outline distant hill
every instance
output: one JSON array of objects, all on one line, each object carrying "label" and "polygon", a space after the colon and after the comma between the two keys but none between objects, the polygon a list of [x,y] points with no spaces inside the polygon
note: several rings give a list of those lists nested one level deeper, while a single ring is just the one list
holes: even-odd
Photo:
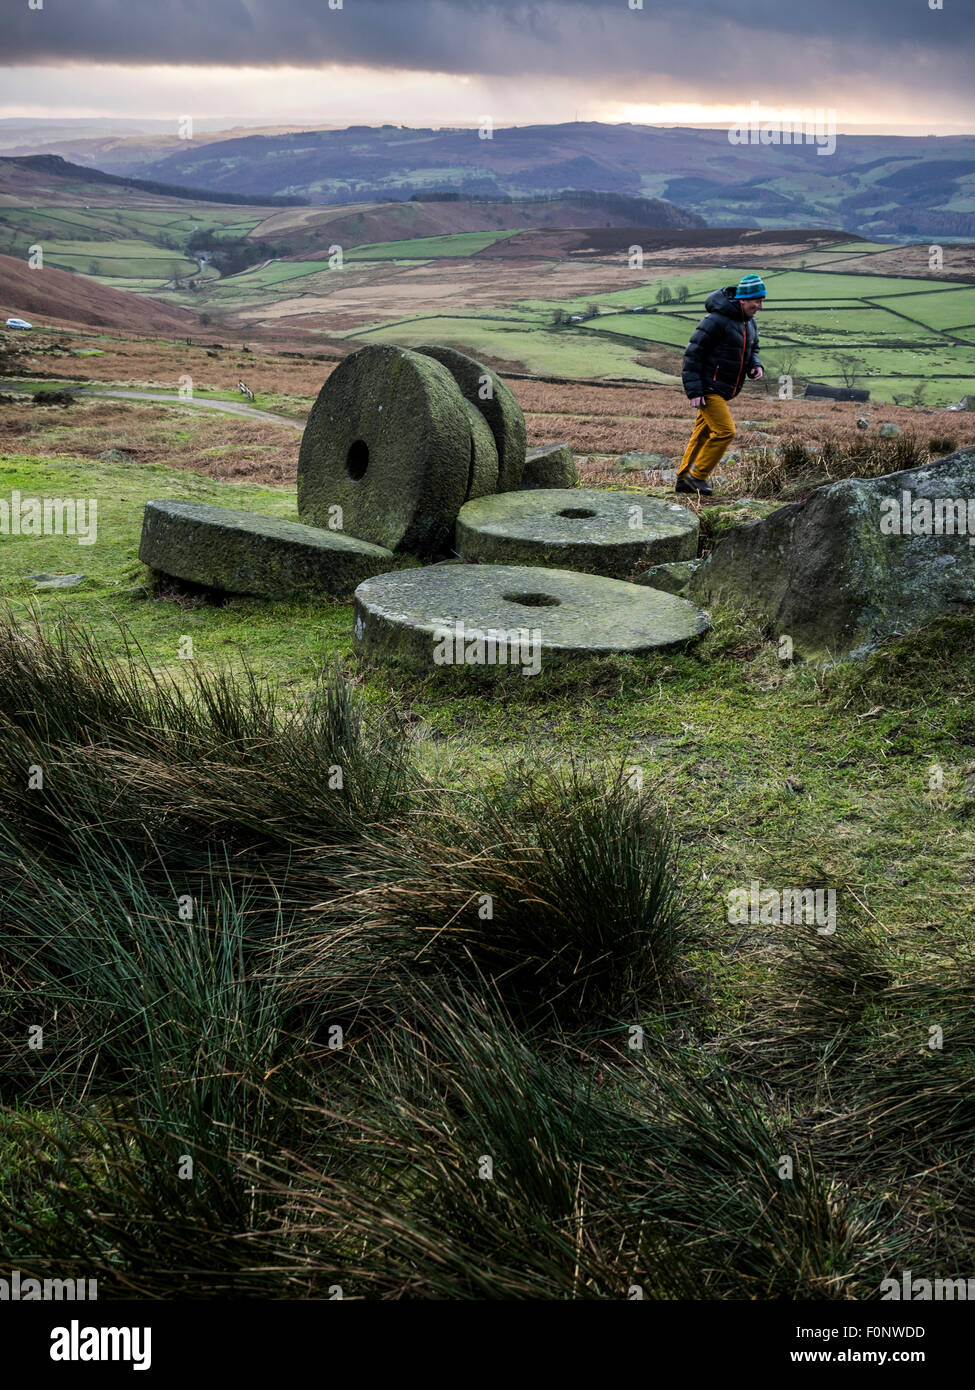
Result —
[{"label": "distant hill", "polygon": [[198,326],[196,316],[184,310],[141,296],[103,286],[83,276],[51,268],[32,270],[25,261],[0,254],[0,318],[22,316],[65,324],[115,328],[144,334],[185,335]]},{"label": "distant hill", "polygon": [[19,157],[5,157],[0,160],[3,171],[3,192],[19,193],[31,181],[45,187],[53,180],[61,183],[72,181],[88,185],[102,185],[175,199],[248,206],[256,204],[262,206],[293,206],[308,201],[299,197],[257,198],[244,194],[205,190],[151,180],[118,176],[101,170],[75,165],[57,155],[48,154]]},{"label": "distant hill", "polygon": [[494,129],[492,139],[479,139],[478,131],[356,127],[183,143],[179,150],[132,167],[124,155],[106,150],[104,167],[170,183],[264,199],[283,196],[304,197],[315,203],[364,202],[387,196],[402,199],[446,188],[474,194],[517,197],[585,189],[662,198],[698,215],[710,226],[836,227],[867,237],[975,236],[975,136],[917,137],[838,135],[835,153],[821,155],[814,145],[730,144],[727,131],[586,123]]},{"label": "distant hill", "polygon": [[260,224],[259,235],[268,240],[286,240],[291,255],[306,255],[321,250],[324,237],[349,249],[362,245],[468,232],[520,228],[557,229],[561,228],[642,226],[663,229],[686,230],[706,227],[704,220],[663,200],[626,197],[564,194],[548,198],[504,201],[481,200],[380,202],[352,208],[305,208],[273,215]]}]

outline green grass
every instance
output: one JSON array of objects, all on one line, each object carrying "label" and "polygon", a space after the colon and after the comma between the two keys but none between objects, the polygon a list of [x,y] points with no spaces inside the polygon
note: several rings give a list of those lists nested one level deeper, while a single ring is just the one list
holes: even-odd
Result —
[{"label": "green grass", "polygon": [[[23,497],[71,497],[97,500],[98,538],[94,545],[80,545],[75,537],[0,537],[5,597],[19,613],[36,603],[41,611],[79,616],[116,651],[124,648],[116,619],[122,619],[154,663],[166,666],[179,660],[180,636],[193,636],[195,659],[207,667],[248,659],[273,663],[282,660],[305,677],[331,653],[351,648],[346,609],[336,605],[293,603],[280,610],[243,599],[223,607],[180,607],[172,603],[159,603],[134,592],[149,576],[137,558],[143,509],[150,498],[183,498],[297,520],[296,497],[292,491],[218,482],[199,475],[147,465],[134,470],[89,460],[77,462],[5,456],[0,462],[0,498],[17,489]],[[84,587],[74,590],[33,592],[30,574],[85,573]]]},{"label": "green grass", "polygon": [[522,229],[516,228],[442,235],[358,246],[346,252],[346,260],[381,260],[388,259],[405,260],[471,256],[497,242],[518,234]]},{"label": "green grass", "polygon": [[652,381],[670,380],[667,374],[633,363],[633,349],[576,330],[563,328],[551,331],[527,327],[517,319],[509,326],[494,319],[458,318],[432,316],[421,320],[407,320],[347,336],[354,342],[392,342],[409,346],[438,341],[488,355],[538,374],[563,375],[570,378],[616,377]]},{"label": "green grass", "polygon": [[[971,887],[975,838],[969,782],[975,759],[975,619],[944,619],[856,664],[824,671],[783,665],[761,625],[723,610],[701,643],[644,659],[601,660],[496,687],[355,664],[351,605],[134,596],[143,502],[172,495],[293,517],[293,492],[214,482],[194,474],[70,459],[6,458],[0,495],[96,497],[99,542],[0,536],[5,595],[18,632],[0,631],[0,865],[7,887],[0,970],[4,1147],[0,1163],[0,1254],[12,1267],[98,1275],[100,1296],[323,1297],[338,1282],[348,1297],[623,1298],[634,1283],[650,1298],[876,1298],[879,1279],[896,1269],[965,1273],[974,1213],[965,1173],[971,1124]],[[727,921],[727,893],[758,878],[763,885],[829,885],[839,894],[837,937]],[[84,588],[30,595],[32,571],[88,573]],[[39,1020],[51,1045],[37,1054],[12,1044]],[[944,1056],[925,1052],[928,1022],[945,1026]],[[176,1178],[182,1154],[195,1159],[193,1183]],[[340,796],[328,787],[333,765],[349,772]],[[30,765],[46,771],[41,793],[25,784]],[[796,1158],[794,1180],[777,1176],[782,1154]],[[319,669],[333,660],[352,690]],[[178,658],[186,634],[196,659]]]}]

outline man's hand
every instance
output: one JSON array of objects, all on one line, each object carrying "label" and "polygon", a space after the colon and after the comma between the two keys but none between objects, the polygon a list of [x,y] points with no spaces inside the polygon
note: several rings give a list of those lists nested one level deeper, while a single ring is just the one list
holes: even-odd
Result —
[{"label": "man's hand", "polygon": [[748,374],[750,378],[757,380],[762,378],[764,374],[764,369],[760,366],[758,366],[750,370]]},{"label": "man's hand", "polygon": [[699,409],[704,407],[705,401],[705,397],[701,396],[693,397],[688,399],[691,406]]}]

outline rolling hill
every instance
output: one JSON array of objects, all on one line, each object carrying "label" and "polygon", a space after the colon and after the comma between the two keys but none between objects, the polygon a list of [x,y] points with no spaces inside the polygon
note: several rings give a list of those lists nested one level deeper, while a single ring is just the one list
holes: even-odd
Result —
[{"label": "rolling hill", "polygon": [[713,226],[837,227],[865,236],[975,236],[975,136],[917,137],[838,135],[835,152],[824,158],[814,145],[730,144],[727,131],[575,122],[562,125],[498,128],[485,140],[475,130],[354,127],[241,137],[204,143],[184,142],[180,150],[135,166],[107,152],[106,167],[172,183],[260,197],[301,196],[318,203],[369,201],[384,197],[400,199],[441,189],[515,198],[570,189],[593,189],[666,199],[692,211]]},{"label": "rolling hill", "polygon": [[196,316],[178,307],[103,286],[88,278],[53,268],[34,270],[24,261],[0,254],[0,317],[25,316],[30,319],[43,319],[58,324],[121,328],[138,333],[168,335],[185,335],[197,327]]}]

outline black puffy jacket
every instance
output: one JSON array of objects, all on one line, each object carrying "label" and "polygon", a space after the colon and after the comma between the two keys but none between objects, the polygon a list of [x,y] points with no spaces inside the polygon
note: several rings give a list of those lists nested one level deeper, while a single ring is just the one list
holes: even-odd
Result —
[{"label": "black puffy jacket", "polygon": [[690,340],[683,359],[682,374],[683,387],[688,398],[717,394],[728,400],[733,399],[740,391],[748,372],[761,365],[758,355],[758,333],[754,320],[746,319],[739,302],[735,298],[736,287],[732,285],[715,291],[706,300],[707,315],[702,318]]}]

